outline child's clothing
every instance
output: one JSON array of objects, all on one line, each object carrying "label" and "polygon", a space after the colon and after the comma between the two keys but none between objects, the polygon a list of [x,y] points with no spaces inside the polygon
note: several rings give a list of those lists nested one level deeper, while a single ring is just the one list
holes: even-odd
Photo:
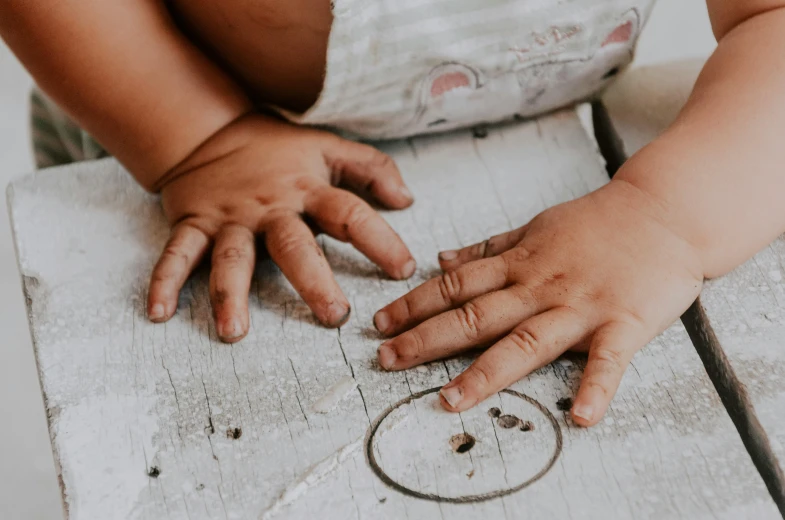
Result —
[{"label": "child's clothing", "polygon": [[34,88],[30,100],[30,128],[36,168],[43,168],[87,160],[97,159],[108,155],[101,146],[89,135],[77,125],[51,100],[38,90]]},{"label": "child's clothing", "polygon": [[328,46],[326,78],[320,99],[312,109],[300,116],[281,111],[293,121],[304,124],[329,126],[363,138],[386,139],[446,130],[520,116],[529,117],[591,97],[608,84],[611,78],[632,61],[635,43],[655,0],[338,0],[334,2],[334,19]]},{"label": "child's clothing", "polygon": [[[333,9],[334,19],[329,40],[324,88],[316,104],[303,115],[277,110],[285,117],[299,124],[325,126],[357,138],[374,139],[397,138],[522,117],[530,117],[595,96],[632,60],[635,44],[655,0],[334,0]],[[75,161],[100,155],[103,151],[44,97],[33,94],[34,141],[38,166],[60,163],[64,151]],[[52,136],[60,136],[61,147],[55,149]]]}]

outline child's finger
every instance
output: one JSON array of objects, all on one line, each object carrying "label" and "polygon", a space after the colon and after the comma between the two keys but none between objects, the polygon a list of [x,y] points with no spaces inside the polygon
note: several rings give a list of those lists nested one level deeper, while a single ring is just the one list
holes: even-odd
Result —
[{"label": "child's finger", "polygon": [[386,342],[379,347],[378,356],[380,365],[387,370],[404,370],[420,364],[458,354],[463,351],[495,341],[514,327],[537,312],[537,307],[535,301],[530,301],[530,306],[522,305],[520,296],[512,288],[479,297],[454,310],[439,315],[393,339]]},{"label": "child's finger", "polygon": [[236,225],[229,225],[222,228],[217,235],[212,255],[212,266],[210,278],[210,292],[217,334],[222,341],[232,343],[239,341],[247,334],[249,325],[248,306],[249,291],[255,264],[255,238],[253,232],[244,226]]},{"label": "child's finger", "polygon": [[392,209],[402,209],[411,205],[413,201],[413,195],[405,184],[394,160],[389,156],[371,146],[346,140],[339,140],[334,146],[327,148],[326,157],[328,164],[340,177],[340,184],[369,194],[378,202]]},{"label": "child's finger", "polygon": [[558,307],[528,319],[479,357],[468,369],[443,388],[440,393],[442,405],[448,410],[458,412],[467,410],[497,392],[505,388],[539,368],[553,361],[571,346],[580,341],[589,331],[589,324],[570,307]]},{"label": "child's finger", "polygon": [[396,279],[406,279],[412,276],[416,269],[416,263],[403,241],[384,219],[363,200],[350,192],[337,188],[325,187],[307,201],[305,209],[307,214],[323,231],[336,239],[350,243],[371,260],[382,268],[387,274]]},{"label": "child's finger", "polygon": [[349,318],[351,308],[346,298],[335,280],[330,267],[322,251],[308,226],[295,213],[277,218],[265,225],[265,243],[269,254],[321,323],[329,327],[341,327]]},{"label": "child's finger", "polygon": [[493,257],[501,254],[515,247],[523,238],[527,230],[528,226],[524,226],[515,230],[492,237],[485,241],[457,250],[440,252],[439,257],[439,262],[442,269],[446,271],[456,268],[464,264],[475,261],[480,259]]},{"label": "child's finger", "polygon": [[374,325],[384,335],[391,336],[444,312],[464,304],[481,295],[504,288],[508,282],[506,261],[500,257],[467,264],[428,281],[378,311],[374,317]]},{"label": "child's finger", "polygon": [[179,293],[188,277],[207,251],[210,241],[209,237],[196,227],[192,226],[187,221],[176,225],[152,273],[148,295],[148,318],[154,322],[164,322],[173,316],[176,310]]},{"label": "child's finger", "polygon": [[579,390],[571,410],[573,419],[576,424],[587,427],[597,424],[605,414],[616,392],[628,365],[639,346],[644,344],[647,340],[631,325],[620,323],[612,323],[601,328],[596,332],[591,342],[588,360]]}]

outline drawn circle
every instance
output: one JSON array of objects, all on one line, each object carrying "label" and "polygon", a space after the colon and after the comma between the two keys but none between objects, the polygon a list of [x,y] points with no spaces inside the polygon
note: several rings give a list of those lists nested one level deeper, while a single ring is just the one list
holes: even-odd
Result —
[{"label": "drawn circle", "polygon": [[555,436],[555,447],[550,458],[540,471],[530,478],[517,485],[487,493],[454,497],[447,497],[429,493],[424,493],[408,487],[396,481],[385,472],[376,459],[373,448],[374,438],[385,419],[397,409],[425,396],[439,392],[441,388],[437,387],[426,390],[410,395],[391,406],[375,419],[369,428],[365,440],[365,453],[367,462],[375,474],[388,486],[404,494],[421,499],[446,503],[469,503],[486,501],[515,493],[522,490],[536,482],[549,472],[560,456],[563,444],[562,432],[557,420],[547,408],[534,399],[524,394],[506,388],[500,392],[520,399],[527,402],[541,412],[551,426]]}]

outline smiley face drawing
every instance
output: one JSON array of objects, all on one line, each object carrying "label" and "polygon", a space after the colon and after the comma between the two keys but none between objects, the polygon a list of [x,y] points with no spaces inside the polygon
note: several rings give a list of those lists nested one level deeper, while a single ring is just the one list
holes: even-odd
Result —
[{"label": "smiley face drawing", "polygon": [[386,484],[404,495],[437,502],[456,503],[480,502],[516,493],[534,484],[547,474],[559,458],[562,447],[562,431],[557,419],[546,407],[530,397],[513,390],[504,390],[481,405],[459,415],[446,412],[438,402],[438,387],[411,395],[391,407],[373,422],[365,441],[366,460],[376,476]]}]

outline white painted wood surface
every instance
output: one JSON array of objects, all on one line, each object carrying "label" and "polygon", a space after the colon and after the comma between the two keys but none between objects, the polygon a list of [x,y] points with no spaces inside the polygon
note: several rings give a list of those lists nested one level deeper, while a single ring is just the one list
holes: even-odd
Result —
[{"label": "white painted wood surface", "polygon": [[[412,248],[420,267],[413,281],[391,282],[350,247],[323,239],[329,260],[355,311],[351,321],[340,331],[321,329],[274,265],[260,263],[251,298],[251,332],[244,341],[231,347],[215,341],[204,270],[185,287],[177,316],[167,325],[153,325],[143,318],[147,276],[169,232],[155,198],[145,194],[112,159],[49,171],[15,181],[8,192],[37,358],[67,510],[71,519],[249,518],[425,518],[777,518],[777,512],[708,379],[681,325],[675,325],[636,357],[604,422],[589,431],[573,426],[556,403],[576,391],[583,363],[579,358],[562,359],[512,387],[549,409],[563,438],[563,451],[544,477],[517,493],[481,503],[451,504],[412,498],[385,485],[370,469],[363,447],[370,424],[393,404],[415,393],[443,385],[470,362],[467,357],[395,374],[380,372],[374,359],[379,340],[371,324],[372,312],[437,272],[436,252],[467,244],[521,224],[548,206],[582,195],[608,181],[596,151],[572,110],[537,121],[491,129],[487,139],[473,139],[469,131],[390,144],[384,149],[394,156],[419,202],[409,211],[384,214]],[[387,474],[406,487],[451,498],[517,486],[538,473],[557,443],[546,413],[506,393],[465,414],[451,415],[438,408],[431,393],[391,412],[373,438],[373,453]],[[532,432],[501,428],[487,413],[491,406],[535,424]],[[453,452],[449,439],[466,431],[478,439],[473,449],[461,455]]]},{"label": "white painted wood surface", "polygon": [[[707,283],[701,298],[713,328],[737,376],[746,387],[757,415],[765,429],[781,467],[785,457],[785,327],[785,237],[780,237],[746,264],[724,277]],[[704,62],[698,60],[636,69],[629,72],[609,91],[604,100],[629,156],[656,138],[675,118],[686,101]]]}]

